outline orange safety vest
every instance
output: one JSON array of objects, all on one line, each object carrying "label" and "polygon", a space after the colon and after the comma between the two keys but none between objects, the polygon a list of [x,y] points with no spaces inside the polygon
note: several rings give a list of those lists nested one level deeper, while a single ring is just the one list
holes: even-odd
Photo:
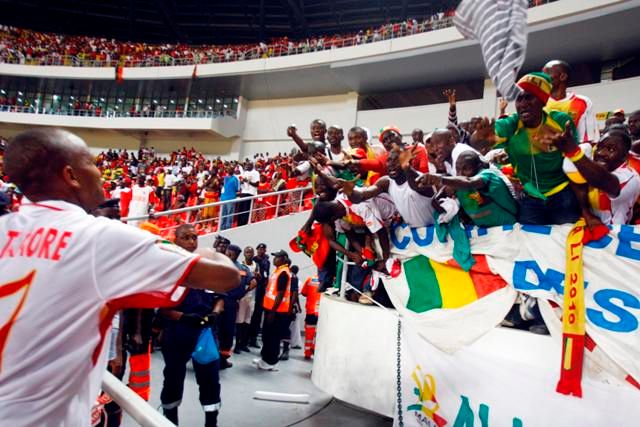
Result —
[{"label": "orange safety vest", "polygon": [[267,285],[265,295],[263,301],[263,308],[266,310],[272,310],[275,304],[276,296],[278,293],[278,288],[277,284],[279,276],[282,273],[287,275],[287,286],[282,300],[277,308],[276,312],[281,313],[287,313],[290,311],[291,295],[291,274],[288,265],[284,265],[279,267],[270,277]]}]

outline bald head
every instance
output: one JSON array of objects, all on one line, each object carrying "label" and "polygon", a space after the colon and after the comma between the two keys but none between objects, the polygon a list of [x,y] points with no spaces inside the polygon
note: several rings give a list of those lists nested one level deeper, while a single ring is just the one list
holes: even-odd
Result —
[{"label": "bald head", "polygon": [[11,180],[26,194],[35,191],[40,191],[56,177],[65,166],[72,163],[74,155],[82,146],[86,151],[86,146],[77,136],[61,130],[53,129],[36,129],[20,133],[9,141],[5,154],[5,169]]},{"label": "bald head", "polygon": [[82,139],[72,133],[58,129],[43,128],[31,130],[18,134],[8,143],[4,159],[5,171],[10,178],[31,201],[51,199],[64,200],[79,205],[89,212],[104,201],[101,189],[100,174],[86,145]]},{"label": "bald head", "polygon": [[447,129],[440,128],[433,131],[431,135],[431,139],[430,146],[431,146],[435,156],[442,161],[451,161],[451,154],[456,143],[456,142],[451,132]]}]

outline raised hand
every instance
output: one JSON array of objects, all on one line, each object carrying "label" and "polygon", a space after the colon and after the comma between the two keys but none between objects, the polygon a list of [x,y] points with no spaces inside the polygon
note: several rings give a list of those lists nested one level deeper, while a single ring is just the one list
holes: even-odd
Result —
[{"label": "raised hand", "polygon": [[501,97],[498,102],[500,114],[500,116],[505,115],[507,106],[508,106],[508,102],[505,98]]},{"label": "raised hand", "polygon": [[456,93],[455,89],[446,89],[443,91],[443,95],[447,97],[450,107],[452,107],[456,105]]},{"label": "raised hand", "polygon": [[400,167],[404,170],[408,169],[411,165],[411,161],[416,158],[417,152],[417,147],[415,146],[410,148],[406,149],[400,151],[398,158],[400,165]]},{"label": "raised hand", "polygon": [[296,134],[297,136],[297,129],[295,125],[290,125],[287,129],[287,135],[290,137],[294,137]]}]

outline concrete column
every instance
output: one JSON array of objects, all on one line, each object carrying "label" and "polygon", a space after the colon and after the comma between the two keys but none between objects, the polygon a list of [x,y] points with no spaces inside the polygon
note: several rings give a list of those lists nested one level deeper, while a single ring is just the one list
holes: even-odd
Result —
[{"label": "concrete column", "polygon": [[498,110],[498,102],[497,89],[493,82],[489,77],[484,80],[484,86],[482,108],[482,115],[489,117],[496,117]]}]

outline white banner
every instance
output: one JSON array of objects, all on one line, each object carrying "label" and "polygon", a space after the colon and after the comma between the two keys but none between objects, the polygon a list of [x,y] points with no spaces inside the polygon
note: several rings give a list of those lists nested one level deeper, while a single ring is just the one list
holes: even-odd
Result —
[{"label": "white banner", "polygon": [[[586,245],[584,251],[584,268],[587,333],[607,359],[612,360],[636,380],[640,378],[640,283],[640,227],[623,225],[613,227],[609,235],[599,241]],[[565,241],[571,226],[516,226],[495,227],[489,229],[475,228],[469,231],[471,238],[471,252],[475,255],[484,255],[491,271],[499,275],[512,289],[562,305],[563,299],[565,263]],[[385,285],[397,309],[405,314],[420,335],[441,349],[452,350],[459,348],[461,343],[467,344],[494,328],[497,314],[506,313],[514,299],[506,290],[496,292],[455,310],[443,308],[419,313],[411,312],[408,304],[406,278],[385,279]],[[396,257],[404,260],[404,264],[421,255],[442,263],[451,261],[454,242],[439,243],[432,228],[411,229],[405,225],[396,228],[392,234],[393,253]],[[472,323],[482,326],[470,331],[464,327],[464,322],[443,322],[456,311],[455,319],[464,319],[466,312],[470,317],[481,315],[477,308],[480,303],[491,308],[489,321]],[[560,349],[553,367],[555,374],[552,380],[557,381],[559,373]],[[550,384],[545,392],[554,394],[555,384]],[[544,315],[550,324],[549,310]],[[438,332],[429,331],[435,326]],[[553,332],[555,326],[548,324]]]},{"label": "white banner", "polygon": [[407,323],[403,322],[400,371],[401,387],[395,415],[395,426],[451,427],[564,427],[602,427],[606,426],[633,427],[639,425],[640,415],[639,395],[637,390],[622,384],[618,386],[608,385],[586,378],[582,380],[583,399],[558,394],[554,391],[558,378],[561,345],[552,338],[509,329],[495,329],[472,344],[452,354],[442,352],[419,336]]}]

